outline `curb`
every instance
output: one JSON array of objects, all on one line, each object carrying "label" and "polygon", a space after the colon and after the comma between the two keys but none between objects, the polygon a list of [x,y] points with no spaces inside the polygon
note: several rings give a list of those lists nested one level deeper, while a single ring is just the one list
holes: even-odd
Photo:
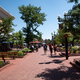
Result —
[{"label": "curb", "polygon": [[10,65],[10,63],[6,65],[1,68],[0,67],[0,72],[4,69],[14,64],[12,62]]},{"label": "curb", "polygon": [[74,62],[70,62],[70,64],[78,70],[80,71],[80,67]]}]

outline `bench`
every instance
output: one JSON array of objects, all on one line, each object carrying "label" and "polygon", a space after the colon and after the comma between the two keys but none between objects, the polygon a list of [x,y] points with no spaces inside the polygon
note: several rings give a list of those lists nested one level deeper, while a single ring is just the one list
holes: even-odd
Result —
[{"label": "bench", "polygon": [[18,52],[0,52],[0,59],[4,60],[4,63],[6,59],[11,59],[9,58],[13,57],[13,59],[18,56]]},{"label": "bench", "polygon": [[8,56],[9,57],[13,57],[13,59],[18,56],[18,52],[7,52]]},{"label": "bench", "polygon": [[11,59],[7,56],[9,55],[3,52],[0,52],[0,59],[4,60],[5,63],[5,59]]}]

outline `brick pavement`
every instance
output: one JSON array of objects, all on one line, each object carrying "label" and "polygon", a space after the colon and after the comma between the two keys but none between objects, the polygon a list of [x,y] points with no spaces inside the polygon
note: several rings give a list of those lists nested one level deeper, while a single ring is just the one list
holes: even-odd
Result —
[{"label": "brick pavement", "polygon": [[75,58],[79,57],[80,56],[74,57],[76,56],[72,57],[69,57],[69,60],[66,60],[65,57],[60,57],[58,53],[56,54],[58,55],[54,55],[53,53],[53,57],[50,57],[50,54],[49,49],[46,54],[47,55],[44,55],[43,48],[40,48],[38,52],[36,52],[30,53],[23,58],[17,58],[14,60],[10,60],[10,64],[11,64],[13,65],[9,66],[1,71],[0,72],[0,80],[80,80],[80,72],[79,72],[73,67],[68,63],[71,61]]}]

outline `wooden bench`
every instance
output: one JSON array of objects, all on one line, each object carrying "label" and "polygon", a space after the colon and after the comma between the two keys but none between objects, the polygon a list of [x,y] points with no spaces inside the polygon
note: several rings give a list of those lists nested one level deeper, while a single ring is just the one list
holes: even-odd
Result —
[{"label": "wooden bench", "polygon": [[0,59],[4,60],[4,63],[6,59],[11,59],[7,56],[9,55],[5,53],[7,52],[0,52]]},{"label": "wooden bench", "polygon": [[13,57],[13,59],[18,56],[18,52],[7,52],[8,56],[9,57]]},{"label": "wooden bench", "polygon": [[0,52],[0,59],[4,60],[4,63],[6,59],[11,59],[9,58],[13,57],[13,59],[18,56],[18,52]]}]

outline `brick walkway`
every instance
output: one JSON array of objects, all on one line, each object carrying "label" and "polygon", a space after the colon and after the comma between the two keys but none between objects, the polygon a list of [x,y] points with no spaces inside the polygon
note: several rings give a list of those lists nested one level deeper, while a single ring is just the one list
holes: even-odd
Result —
[{"label": "brick walkway", "polygon": [[48,49],[46,56],[45,54],[44,56],[43,48],[40,48],[38,52],[30,53],[23,58],[17,58],[14,60],[10,60],[10,64],[11,64],[13,65],[9,66],[1,71],[0,72],[0,80],[80,80],[80,72],[79,72],[73,67],[68,63],[73,60],[73,59],[78,57],[80,56],[74,57],[69,57],[69,60],[66,60],[65,57],[60,57],[57,52],[57,55],[54,55],[53,53],[53,57],[50,57],[50,53]]}]

